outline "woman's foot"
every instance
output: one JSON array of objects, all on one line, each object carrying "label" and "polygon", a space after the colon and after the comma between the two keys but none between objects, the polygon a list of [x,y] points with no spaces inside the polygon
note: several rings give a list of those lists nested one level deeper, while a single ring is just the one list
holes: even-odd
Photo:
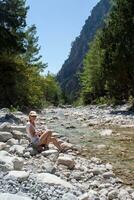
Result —
[{"label": "woman's foot", "polygon": [[42,146],[44,150],[49,150],[49,146],[47,144],[43,144],[40,146]]}]

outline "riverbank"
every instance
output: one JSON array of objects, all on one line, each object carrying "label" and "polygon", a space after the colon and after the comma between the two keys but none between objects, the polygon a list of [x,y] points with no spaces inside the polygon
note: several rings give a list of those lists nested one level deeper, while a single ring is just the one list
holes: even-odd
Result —
[{"label": "riverbank", "polygon": [[[133,130],[134,114],[128,110],[127,105],[114,108],[108,107],[91,106],[75,108],[51,108],[42,110],[38,118],[38,125],[43,128],[46,124],[49,128],[54,130],[55,135],[66,142],[67,151],[63,154],[59,154],[53,146],[49,147],[54,151],[45,152],[32,156],[31,155],[31,150],[27,148],[28,144],[27,136],[25,132],[25,125],[27,116],[20,112],[10,114],[7,109],[0,110],[0,130],[1,134],[0,139],[0,167],[1,171],[0,176],[0,192],[16,194],[20,196],[26,196],[32,199],[60,199],[67,200],[75,199],[84,200],[88,199],[92,200],[96,199],[104,200],[117,199],[122,200],[129,199],[134,199],[133,180],[133,157],[134,153],[133,146]],[[21,200],[21,197],[15,197]],[[11,195],[7,198],[11,199]]]}]

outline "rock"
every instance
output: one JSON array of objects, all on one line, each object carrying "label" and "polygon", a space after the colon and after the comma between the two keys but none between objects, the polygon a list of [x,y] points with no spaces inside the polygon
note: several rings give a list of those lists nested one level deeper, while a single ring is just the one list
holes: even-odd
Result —
[{"label": "rock", "polygon": [[20,145],[28,145],[29,144],[29,140],[25,139],[20,139]]},{"label": "rock", "polygon": [[111,164],[107,163],[106,164],[106,169],[108,170],[112,170],[113,168],[113,166]]},{"label": "rock", "polygon": [[102,130],[99,134],[102,136],[110,136],[111,135],[113,131],[110,129],[106,129]]},{"label": "rock", "polygon": [[103,177],[106,179],[108,179],[112,177],[115,177],[115,174],[111,171],[103,173]]},{"label": "rock", "polygon": [[102,144],[98,145],[96,147],[96,145],[94,146],[98,149],[102,149],[106,148],[106,145]]},{"label": "rock", "polygon": [[[15,131],[19,131],[25,133],[26,133],[26,126],[22,125],[12,125],[11,127],[14,133],[14,129]],[[14,138],[17,139],[19,138]]]},{"label": "rock", "polygon": [[62,142],[61,145],[62,148],[67,150],[68,149],[72,149],[73,147],[74,146],[70,143],[66,142]]},{"label": "rock", "polygon": [[11,153],[15,153],[20,156],[22,156],[24,153],[25,147],[24,147],[20,145],[14,145],[10,148],[9,152]]},{"label": "rock", "polygon": [[74,195],[70,193],[67,193],[62,196],[62,200],[78,200],[78,198]]},{"label": "rock", "polygon": [[23,156],[25,158],[30,158],[31,157],[30,152],[25,152]]},{"label": "rock", "polygon": [[24,164],[24,160],[22,158],[18,157],[14,157],[12,158],[13,166],[14,170],[22,170]]},{"label": "rock", "polygon": [[131,200],[131,198],[128,192],[124,189],[120,189],[120,191],[118,193],[118,199],[121,200]]},{"label": "rock", "polygon": [[73,125],[66,125],[66,127],[64,128],[69,129],[73,129],[77,128]]},{"label": "rock", "polygon": [[13,164],[11,155],[7,152],[5,151],[0,151],[0,171],[5,171],[3,172],[8,171],[9,171],[14,169],[14,165]]},{"label": "rock", "polygon": [[0,131],[11,132],[11,124],[7,122],[5,122],[1,124],[0,127]]},{"label": "rock", "polygon": [[14,138],[19,140],[23,137],[23,133],[22,132],[17,130],[13,130],[12,134]]},{"label": "rock", "polygon": [[92,175],[97,175],[102,174],[103,171],[104,170],[99,167],[95,167],[90,171],[94,174]]},{"label": "rock", "polygon": [[13,114],[11,113],[9,113],[5,115],[5,121],[7,121],[11,123],[16,123],[14,124],[18,123],[17,124],[21,123],[21,120]]},{"label": "rock", "polygon": [[24,161],[22,160],[24,159],[14,156],[13,158],[8,152],[4,151],[0,151],[0,170],[6,172],[4,171],[17,170],[21,170],[23,166]]},{"label": "rock", "polygon": [[88,193],[86,193],[78,197],[78,200],[89,200],[89,196]]},{"label": "rock", "polygon": [[46,170],[44,171],[47,173],[55,174],[54,173],[56,172],[56,168],[51,162],[48,162],[44,163],[45,164],[41,167]]},{"label": "rock", "polygon": [[0,200],[33,200],[29,197],[24,196],[20,195],[22,196],[16,194],[4,193],[0,193]]},{"label": "rock", "polygon": [[59,154],[57,150],[46,150],[41,153],[43,156],[48,156],[52,154],[54,154],[58,155]]},{"label": "rock", "polygon": [[8,173],[9,174],[5,176],[5,179],[13,180],[17,180],[21,182],[27,180],[27,179],[29,176],[29,172],[21,171],[11,171]]},{"label": "rock", "polygon": [[0,108],[0,113],[9,113],[10,112],[9,108],[2,108],[1,110]]},{"label": "rock", "polygon": [[4,149],[6,146],[7,145],[3,142],[0,142],[0,151]]},{"label": "rock", "polygon": [[88,195],[90,200],[99,200],[97,192],[93,190],[89,190]]},{"label": "rock", "polygon": [[7,141],[7,145],[14,146],[12,145],[17,145],[18,144],[18,140],[17,140],[13,138],[12,138]]},{"label": "rock", "polygon": [[74,160],[71,156],[65,155],[63,156],[59,156],[57,162],[59,164],[65,165],[68,166],[69,169],[73,169],[75,165],[75,161]]},{"label": "rock", "polygon": [[36,182],[42,183],[46,183],[52,185],[62,185],[63,187],[72,188],[73,186],[68,182],[64,180],[63,180],[55,175],[47,173],[37,173],[39,174],[34,174],[33,173],[32,178],[34,178]]},{"label": "rock", "polygon": [[0,132],[0,142],[6,142],[13,137],[11,133],[9,132]]},{"label": "rock", "polygon": [[117,190],[113,190],[108,193],[108,198],[109,200],[113,200],[117,198],[118,196],[118,191]]}]

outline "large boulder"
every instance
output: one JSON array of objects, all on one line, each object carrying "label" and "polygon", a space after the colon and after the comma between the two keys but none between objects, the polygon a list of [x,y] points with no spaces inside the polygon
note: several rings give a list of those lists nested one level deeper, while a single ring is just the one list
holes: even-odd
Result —
[{"label": "large boulder", "polygon": [[0,151],[6,148],[6,144],[4,142],[0,142]]},{"label": "large boulder", "polygon": [[72,188],[73,186],[68,182],[60,178],[55,175],[47,173],[37,173],[39,174],[34,174],[33,173],[32,178],[34,178],[35,182],[38,183],[46,183],[52,185],[62,185],[63,187]]},{"label": "large boulder", "polygon": [[[12,130],[14,131],[15,130],[20,131],[24,133],[26,133],[26,126],[22,125],[11,125]],[[17,139],[17,138],[16,137],[16,139]]]},{"label": "large boulder", "polygon": [[0,200],[33,200],[29,197],[24,196],[20,195],[22,196],[16,194],[4,193],[0,193]]},{"label": "large boulder", "polygon": [[23,159],[16,156],[10,156],[12,155],[5,151],[0,151],[0,171],[4,171],[5,173],[5,171],[16,170],[21,170],[23,166],[24,162]]},{"label": "large boulder", "polygon": [[11,171],[8,173],[9,174],[5,176],[5,179],[13,180],[17,180],[21,182],[22,181],[28,180],[27,179],[29,176],[29,172],[21,171]]},{"label": "large boulder", "polygon": [[0,131],[12,132],[11,131],[11,124],[9,122],[5,122],[1,124],[0,127]]},{"label": "large boulder", "polygon": [[57,164],[61,164],[66,166],[70,169],[74,168],[75,164],[75,162],[72,156],[66,155],[61,156],[63,155],[59,156],[57,160]]},{"label": "large boulder", "polygon": [[13,137],[11,133],[9,132],[0,132],[0,142],[6,142]]},{"label": "large boulder", "polygon": [[10,148],[9,152],[11,153],[15,153],[20,156],[23,156],[25,149],[26,148],[20,145],[14,145]]},{"label": "large boulder", "polygon": [[19,140],[23,138],[24,134],[20,131],[15,129],[15,130],[12,131],[12,134],[14,138]]}]

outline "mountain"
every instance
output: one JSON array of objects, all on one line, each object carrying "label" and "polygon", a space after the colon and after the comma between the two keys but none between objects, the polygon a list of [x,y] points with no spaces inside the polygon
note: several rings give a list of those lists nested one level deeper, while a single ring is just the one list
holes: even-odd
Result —
[{"label": "mountain", "polygon": [[79,74],[81,72],[83,65],[83,59],[89,49],[89,44],[92,40],[97,30],[101,28],[103,26],[105,17],[106,17],[110,9],[110,0],[101,0],[93,9],[90,16],[88,18],[85,22],[85,25],[84,25],[80,34],[75,40],[72,44],[70,54],[68,58],[64,63],[61,69],[58,73],[57,75],[57,79],[60,84],[61,87],[64,92],[64,95],[70,103],[78,98],[79,94],[80,87]]}]

